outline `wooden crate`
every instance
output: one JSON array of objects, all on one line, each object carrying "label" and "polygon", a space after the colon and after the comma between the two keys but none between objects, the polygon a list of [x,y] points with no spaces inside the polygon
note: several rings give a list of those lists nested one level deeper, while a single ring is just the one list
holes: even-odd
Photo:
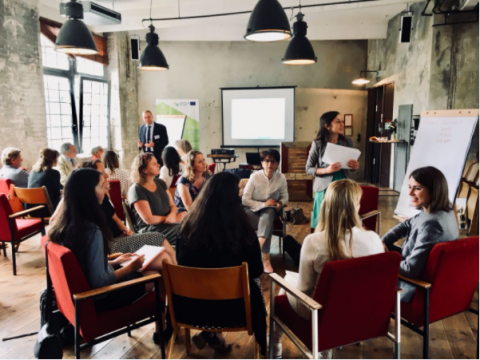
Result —
[{"label": "wooden crate", "polygon": [[281,171],[286,177],[288,185],[289,197],[290,201],[311,201],[313,198],[312,190],[313,182],[313,177],[305,173],[305,168],[308,156],[308,152],[311,142],[285,142],[281,144]]}]

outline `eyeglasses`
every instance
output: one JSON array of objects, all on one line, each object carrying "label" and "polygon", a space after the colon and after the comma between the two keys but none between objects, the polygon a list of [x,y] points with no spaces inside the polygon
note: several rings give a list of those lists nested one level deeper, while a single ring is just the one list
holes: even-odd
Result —
[{"label": "eyeglasses", "polygon": [[264,160],[263,161],[263,162],[268,163],[274,164],[279,163],[274,159],[266,159]]}]

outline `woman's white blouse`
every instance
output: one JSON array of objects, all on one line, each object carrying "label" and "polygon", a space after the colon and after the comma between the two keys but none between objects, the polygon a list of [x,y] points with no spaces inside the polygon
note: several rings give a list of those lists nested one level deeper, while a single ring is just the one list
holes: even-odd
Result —
[{"label": "woman's white blouse", "polygon": [[[167,189],[171,187],[174,176],[170,175],[169,174],[169,170],[165,165],[161,167],[160,174],[160,179],[161,179],[166,183],[167,187]],[[177,175],[182,175],[186,173],[186,168],[184,164],[180,162],[179,167],[179,174]]]},{"label": "woman's white blouse", "polygon": [[242,203],[253,211],[263,208],[267,200],[271,199],[277,202],[281,201],[281,203],[285,205],[288,201],[288,188],[286,179],[284,175],[278,172],[275,172],[271,179],[268,179],[263,170],[259,170],[251,175],[245,187],[242,199]]},{"label": "woman's white blouse", "polygon": [[105,171],[109,176],[109,180],[118,180],[120,181],[122,197],[126,197],[128,193],[128,191],[132,183],[130,179],[130,175],[128,170],[124,169],[120,169],[118,168],[113,171],[113,172],[109,169],[105,169]]}]

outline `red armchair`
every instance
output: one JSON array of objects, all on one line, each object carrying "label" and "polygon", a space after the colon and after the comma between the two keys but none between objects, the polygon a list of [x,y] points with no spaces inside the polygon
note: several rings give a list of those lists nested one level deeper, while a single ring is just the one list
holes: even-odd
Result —
[{"label": "red armchair", "polygon": [[208,165],[209,171],[213,174],[215,173],[216,165],[216,163],[212,163]]},{"label": "red armchair", "polygon": [[[429,353],[429,324],[463,311],[470,310],[478,315],[478,311],[469,308],[479,281],[479,236],[435,244],[430,253],[425,269],[419,279],[412,279],[399,275],[400,279],[418,287],[411,303],[401,302],[402,324],[410,329],[423,336],[423,357],[427,360]],[[478,350],[478,336],[477,338],[477,352]],[[423,331],[419,328],[423,326]]]},{"label": "red armchair", "polygon": [[122,198],[120,181],[118,180],[108,180],[110,187],[109,193],[111,201],[114,206],[116,214],[121,221],[125,222],[125,216],[123,210],[123,204],[122,206],[123,201]]},{"label": "red armchair", "polygon": [[16,275],[16,246],[22,242],[39,233],[45,236],[44,218],[38,219],[20,219],[20,218],[45,207],[43,205],[37,206],[33,208],[19,212],[13,213],[7,198],[4,194],[0,194],[0,242],[2,242],[3,248],[3,255],[6,256],[6,242],[10,242],[12,250],[13,275]]},{"label": "red armchair", "polygon": [[14,213],[19,212],[24,210],[23,204],[21,202],[14,192],[14,186],[10,179],[2,178],[0,178],[0,194],[5,194],[10,204],[11,208]]},{"label": "red armchair", "polygon": [[[130,305],[113,311],[97,312],[94,305],[93,297],[118,290],[139,283],[157,282],[161,277],[159,274],[146,276],[142,278],[91,290],[87,281],[73,253],[65,247],[48,241],[48,236],[43,236],[42,243],[47,259],[47,292],[47,299],[51,299],[52,285],[55,290],[55,295],[58,308],[61,312],[75,328],[75,337],[74,346],[76,358],[80,358],[80,349],[92,346],[125,333],[130,335],[130,331],[158,320],[161,324],[162,309],[165,305],[164,299],[160,299],[159,289],[155,285],[155,291],[144,296],[134,303]],[[160,345],[162,358],[165,358],[165,350],[162,329],[160,329]],[[86,343],[80,344],[80,334]]]},{"label": "red armchair", "polygon": [[[369,186],[361,186],[363,193],[360,201],[360,205],[359,214],[362,219],[362,223],[368,230],[375,231],[380,235],[380,211],[378,211],[379,191],[379,187]],[[378,219],[378,231],[377,228],[377,217]]]},{"label": "red armchair", "polygon": [[[386,336],[395,343],[395,354],[398,359],[400,355],[400,295],[401,289],[397,288],[397,278],[401,257],[398,253],[390,252],[360,258],[328,262],[324,267],[317,284],[313,299],[304,294],[295,287],[276,274],[270,274],[271,281],[270,344],[269,354],[273,355],[273,334],[274,326],[279,326],[285,333],[308,358],[318,359],[318,352],[382,336]],[[296,298],[311,311],[311,320],[308,321],[297,315],[291,306],[286,295],[275,296],[275,282]],[[392,309],[395,309],[395,335],[389,334],[390,316]]]}]

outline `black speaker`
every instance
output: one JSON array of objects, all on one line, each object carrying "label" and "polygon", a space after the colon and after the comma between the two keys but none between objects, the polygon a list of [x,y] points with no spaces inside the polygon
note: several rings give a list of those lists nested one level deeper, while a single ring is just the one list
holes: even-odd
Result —
[{"label": "black speaker", "polygon": [[400,40],[400,43],[409,43],[411,38],[412,24],[413,17],[411,13],[407,13],[407,14],[401,16]]},{"label": "black speaker", "polygon": [[131,60],[138,61],[140,57],[140,50],[139,45],[140,41],[139,37],[131,37],[130,40],[131,56]]}]

